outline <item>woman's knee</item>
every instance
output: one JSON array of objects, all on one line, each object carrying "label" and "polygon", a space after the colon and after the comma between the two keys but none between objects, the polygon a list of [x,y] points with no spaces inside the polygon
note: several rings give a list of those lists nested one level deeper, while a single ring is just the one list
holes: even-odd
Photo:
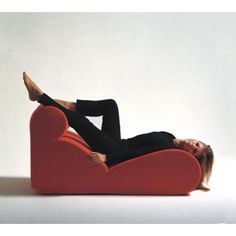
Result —
[{"label": "woman's knee", "polygon": [[115,100],[113,99],[107,99],[108,102],[114,106],[114,105],[117,106],[117,104]]},{"label": "woman's knee", "polygon": [[107,99],[107,109],[110,109],[108,110],[113,109],[118,109],[118,107],[117,102],[113,99]]}]

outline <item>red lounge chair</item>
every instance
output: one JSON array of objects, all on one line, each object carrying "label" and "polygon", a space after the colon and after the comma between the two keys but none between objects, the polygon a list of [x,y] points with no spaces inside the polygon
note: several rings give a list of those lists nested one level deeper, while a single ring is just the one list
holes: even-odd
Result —
[{"label": "red lounge chair", "polygon": [[32,115],[30,122],[31,154],[31,186],[38,192],[42,194],[128,194],[183,195],[188,194],[196,188],[200,180],[201,172],[200,166],[197,160],[190,154],[182,150],[176,149],[172,149],[157,151],[125,161],[109,168],[105,163],[101,163],[94,165],[88,163],[87,159],[91,154],[92,150],[82,137],[76,133],[68,130],[69,126],[66,117],[63,112],[56,108],[51,106],[45,106],[39,105]]}]

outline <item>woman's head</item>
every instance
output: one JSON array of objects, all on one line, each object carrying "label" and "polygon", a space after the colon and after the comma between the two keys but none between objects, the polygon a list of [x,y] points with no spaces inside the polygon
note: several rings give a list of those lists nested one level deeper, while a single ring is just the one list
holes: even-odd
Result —
[{"label": "woman's head", "polygon": [[209,191],[210,190],[209,188],[204,186],[205,182],[207,185],[212,172],[212,168],[214,161],[214,154],[212,148],[208,145],[205,144],[205,147],[204,152],[201,157],[198,158],[199,163],[201,167],[201,171],[202,173],[200,182],[197,188],[205,191]]},{"label": "woman's head", "polygon": [[205,191],[209,191],[210,190],[208,187],[204,186],[204,184],[208,184],[208,182],[212,172],[212,168],[214,161],[214,154],[211,147],[208,145],[198,140],[192,139],[186,139],[182,140],[177,140],[176,143],[178,147],[190,153],[195,156],[199,163],[201,167],[201,171],[202,173],[200,182],[197,188]]}]

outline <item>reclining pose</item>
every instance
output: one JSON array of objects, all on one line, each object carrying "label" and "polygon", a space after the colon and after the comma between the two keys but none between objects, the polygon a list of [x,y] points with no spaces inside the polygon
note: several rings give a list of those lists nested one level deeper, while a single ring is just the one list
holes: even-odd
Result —
[{"label": "reclining pose", "polygon": [[[30,101],[36,101],[45,106],[53,106],[58,108],[66,115],[69,124],[88,144],[94,151],[88,161],[93,164],[104,162],[109,166],[120,163],[120,162],[159,150],[176,148],[184,150],[192,154],[198,161],[201,167],[202,177],[201,175],[201,180],[197,188],[208,192],[209,188],[204,185],[208,183],[211,174],[214,158],[213,152],[210,146],[200,141],[193,139],[178,139],[172,134],[164,131],[158,132],[152,132],[138,135],[134,137],[126,139],[121,139],[120,128],[119,112],[117,104],[114,99],[95,100],[97,101],[76,99],[76,103],[57,99],[53,99],[45,93],[32,81],[24,71],[23,76],[24,83],[28,91]],[[103,116],[102,125],[101,130],[88,120],[85,116]]]}]

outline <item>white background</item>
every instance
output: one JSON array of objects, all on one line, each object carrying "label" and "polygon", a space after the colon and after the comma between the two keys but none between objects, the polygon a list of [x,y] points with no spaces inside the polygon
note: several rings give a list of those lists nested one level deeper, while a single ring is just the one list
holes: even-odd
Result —
[{"label": "white background", "polygon": [[236,144],[234,134],[236,130],[235,122],[236,114],[234,107],[236,99],[235,91],[236,59],[236,14],[232,13],[10,13],[0,13],[0,20],[0,61],[1,91],[0,95],[1,109],[0,128],[1,148],[0,173],[7,174],[25,174],[29,172],[29,120],[32,113],[38,104],[29,101],[22,79],[22,72],[26,70],[33,80],[47,93],[54,98],[58,98],[73,101],[78,98],[85,99],[96,99],[115,98],[120,108],[121,129],[122,137],[126,138],[145,132],[165,130],[172,133],[178,138],[196,138],[211,145],[215,152],[216,160],[234,155],[234,148]]},{"label": "white background", "polygon": [[[22,79],[22,72],[26,71],[41,88],[52,97],[62,99],[74,101],[78,98],[85,99],[94,99],[112,98],[116,100],[120,109],[121,131],[123,139],[145,132],[165,130],[172,133],[178,138],[196,138],[211,145],[215,153],[216,160],[212,178],[212,185],[216,191],[221,202],[227,202],[229,195],[234,196],[233,176],[235,164],[234,154],[235,140],[234,134],[236,126],[234,122],[236,117],[235,107],[236,37],[236,13],[0,13],[0,81],[1,91],[0,96],[1,108],[0,125],[1,129],[0,136],[0,174],[3,180],[5,176],[21,176],[29,177],[30,171],[30,153],[29,120],[32,113],[38,104],[29,101]],[[231,212],[226,218],[230,221],[234,219]],[[93,119],[99,127],[100,119]]]}]

